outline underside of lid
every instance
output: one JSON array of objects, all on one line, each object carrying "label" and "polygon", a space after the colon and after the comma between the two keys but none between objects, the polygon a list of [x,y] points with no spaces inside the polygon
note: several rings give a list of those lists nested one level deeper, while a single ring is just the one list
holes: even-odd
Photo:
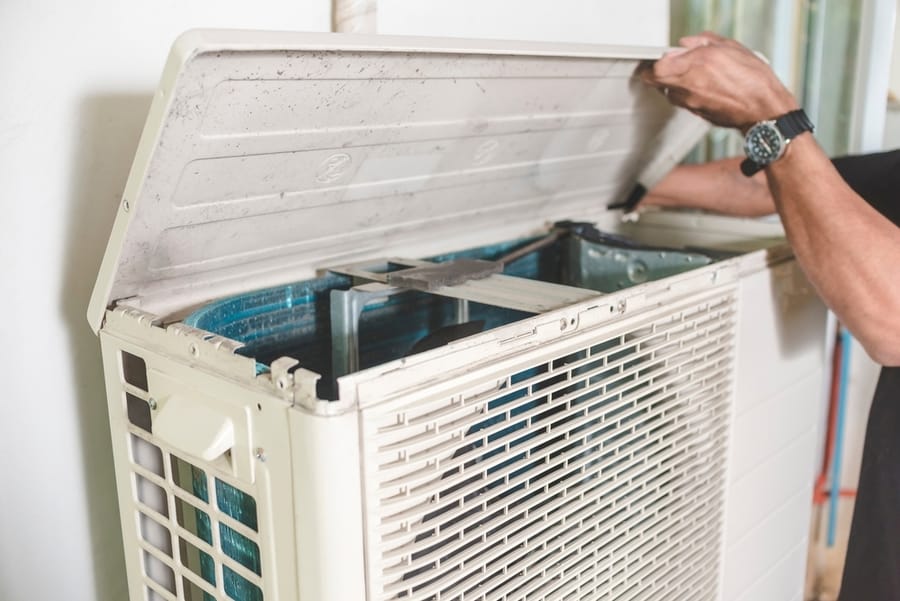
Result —
[{"label": "underside of lid", "polygon": [[671,108],[662,96],[633,77],[640,60],[658,58],[662,49],[313,34],[201,31],[183,35],[174,47],[147,122],[92,299],[88,320],[99,330],[105,309],[122,298],[159,316],[229,294],[305,278],[324,267],[390,255],[420,257],[532,233],[559,219],[600,217],[608,204],[627,195],[638,179],[649,185],[685,154],[706,128],[697,118]]}]

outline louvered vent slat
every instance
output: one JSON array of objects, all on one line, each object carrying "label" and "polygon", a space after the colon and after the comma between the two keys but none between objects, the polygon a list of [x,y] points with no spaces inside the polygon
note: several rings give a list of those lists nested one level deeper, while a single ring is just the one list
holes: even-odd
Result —
[{"label": "louvered vent slat", "polygon": [[601,332],[574,350],[550,352],[514,373],[496,373],[483,365],[484,381],[448,396],[380,411],[377,404],[362,411],[369,525],[369,558],[376,564],[370,584],[372,599],[424,601],[583,600],[714,599],[718,581],[725,460],[732,386],[735,302],[732,290],[713,297],[673,307],[668,314],[615,335]]}]

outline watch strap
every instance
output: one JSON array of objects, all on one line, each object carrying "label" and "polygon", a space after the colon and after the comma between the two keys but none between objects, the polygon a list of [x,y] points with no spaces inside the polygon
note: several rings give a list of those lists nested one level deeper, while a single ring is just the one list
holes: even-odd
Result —
[{"label": "watch strap", "polygon": [[740,165],[740,170],[744,176],[751,177],[761,170],[762,170],[764,166],[757,163],[749,158],[745,158]]},{"label": "watch strap", "polygon": [[776,119],[775,124],[787,141],[806,131],[813,132],[815,127],[802,108],[787,113]]}]

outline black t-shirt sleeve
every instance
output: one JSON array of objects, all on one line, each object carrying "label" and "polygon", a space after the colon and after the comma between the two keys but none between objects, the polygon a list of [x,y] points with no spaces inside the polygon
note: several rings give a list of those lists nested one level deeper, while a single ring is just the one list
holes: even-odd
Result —
[{"label": "black t-shirt sleeve", "polygon": [[851,188],[882,214],[896,224],[900,226],[900,149],[886,152],[872,154],[845,156],[832,159],[834,166]]}]

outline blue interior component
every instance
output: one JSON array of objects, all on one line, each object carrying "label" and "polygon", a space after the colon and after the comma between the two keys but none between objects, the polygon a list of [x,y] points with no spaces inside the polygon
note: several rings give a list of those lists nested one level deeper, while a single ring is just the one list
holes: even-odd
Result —
[{"label": "blue interior component", "polygon": [[[217,479],[215,479],[217,506],[225,514],[255,530],[258,528],[256,501],[253,497]],[[221,549],[223,553],[248,569],[261,575],[261,555],[257,544],[225,524],[219,523],[219,529]],[[227,595],[235,601],[262,601],[262,591],[256,586],[224,566],[223,571],[224,588]],[[192,466],[191,475],[192,490],[197,497],[208,502],[209,496],[206,473]],[[208,514],[200,509],[195,509],[197,535],[209,544],[213,543],[211,519]],[[201,552],[200,557],[201,576],[208,582],[216,584],[216,564],[211,556]],[[204,601],[214,601],[214,596],[204,592]]]},{"label": "blue interior component", "polygon": [[[331,308],[330,299],[332,290],[349,290],[355,283],[351,277],[330,273],[321,277],[286,285],[250,292],[211,303],[193,313],[184,320],[187,325],[221,335],[245,344],[237,353],[256,359],[258,373],[266,372],[271,361],[283,356],[295,357],[303,367],[321,375],[317,392],[320,398],[335,398],[332,359]],[[504,271],[507,275],[610,292],[707,264],[711,259],[696,252],[646,250],[639,247],[624,249],[574,236],[563,237],[506,265]],[[366,305],[358,322],[359,368],[364,369],[409,355],[417,343],[438,330],[457,324],[457,300],[411,290],[387,298],[384,302]],[[457,259],[477,259],[495,261],[542,238],[526,238],[429,257],[430,261],[439,263]],[[469,302],[469,321],[483,322],[484,329],[488,330],[528,317],[529,313]],[[365,267],[370,271],[388,272],[401,267],[387,263]]]},{"label": "blue interior component", "polygon": [[319,373],[330,372],[330,290],[335,289],[348,289],[352,285],[349,277],[330,274],[320,278],[251,292],[213,302],[197,310],[184,320],[185,324],[226,337],[245,344],[237,353],[257,359],[257,372],[267,371],[269,363],[281,356],[289,355],[298,359],[306,368]]},{"label": "blue interior component", "polygon": [[[305,368],[322,375],[318,392],[321,398],[334,398],[332,383],[330,297],[331,290],[348,290],[354,283],[350,277],[331,273],[319,278],[251,292],[213,302],[197,310],[184,320],[185,324],[236,340],[245,345],[237,353],[256,359],[258,373],[264,373],[272,361],[282,356],[293,356]],[[385,303],[367,305],[359,321],[360,367],[364,369],[408,355],[417,342],[435,330],[455,323],[457,301],[421,292],[411,291],[390,297]],[[559,248],[553,247],[520,259],[507,268],[506,274],[557,282],[560,271]],[[535,239],[524,239],[431,257],[430,261],[439,262],[462,258],[496,260],[513,250],[530,243]],[[470,319],[483,321],[486,330],[528,317],[527,313],[496,307],[470,303]]]}]

